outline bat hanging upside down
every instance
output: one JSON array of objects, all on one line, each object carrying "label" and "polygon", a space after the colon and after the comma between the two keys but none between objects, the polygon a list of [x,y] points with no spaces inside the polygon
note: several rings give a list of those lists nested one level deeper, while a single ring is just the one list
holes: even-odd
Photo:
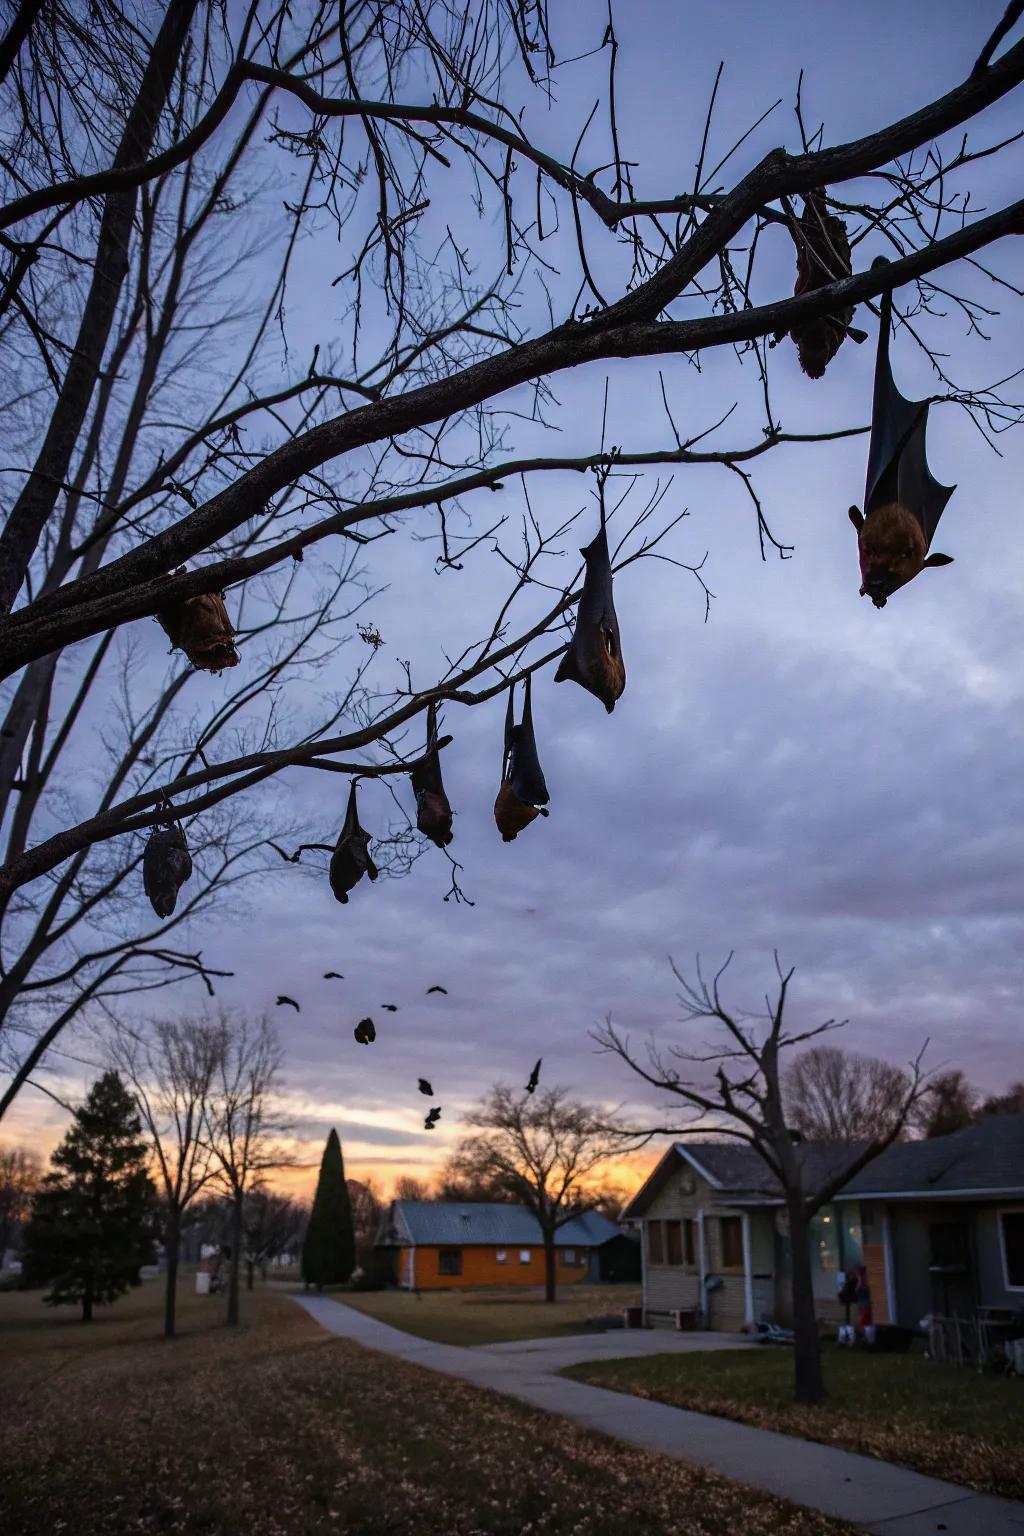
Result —
[{"label": "bat hanging upside down", "polygon": [[163,920],[173,915],[180,887],[191,877],[193,867],[184,832],[178,822],[153,829],[147,842],[143,856],[143,882],[145,892],[156,914]]},{"label": "bat hanging upside down", "polygon": [[532,719],[531,678],[527,673],[524,686],[523,716],[521,724],[515,725],[513,703],[514,683],[509,686],[504,738],[502,780],[494,806],[495,823],[505,842],[511,841],[538,816],[547,816],[546,804],[550,798],[538,758]]},{"label": "bat hanging upside down", "polygon": [[604,509],[602,504],[600,529],[591,544],[580,550],[586,563],[585,577],[572,640],[555,673],[555,681],[573,680],[600,699],[610,714],[625,688],[625,670],[621,652],[619,628],[613,601],[613,578],[605,524]]},{"label": "bat hanging upside down", "polygon": [[[942,486],[929,472],[926,455],[927,402],[909,402],[895,386],[888,357],[892,297],[889,290],[882,297],[864,511],[851,505],[848,516],[857,531],[861,580],[860,595],[870,597],[876,609],[884,607],[889,597],[923,570],[953,563],[951,556],[929,551],[938,522],[955,487]],[[872,267],[884,264],[884,258],[878,258]]]},{"label": "bat hanging upside down", "polygon": [[347,903],[349,893],[365,874],[374,882],[378,877],[378,871],[369,853],[370,836],[359,824],[356,794],[356,781],[352,780],[345,821],[329,866],[329,880],[334,897],[341,903]]},{"label": "bat hanging upside down", "polygon": [[417,828],[440,848],[445,848],[453,839],[453,813],[444,789],[439,758],[436,703],[432,701],[427,708],[426,757],[411,771],[411,782],[416,799],[417,813]]},{"label": "bat hanging upside down", "polygon": [[[794,296],[799,297],[852,274],[851,251],[845,223],[827,212],[824,188],[816,188],[805,194],[803,213],[792,232],[797,250],[797,274]],[[797,348],[801,369],[810,378],[819,379],[847,336],[860,343],[868,339],[865,332],[851,326],[854,310],[848,307],[794,326],[788,334]],[[780,342],[787,332],[779,331],[775,339]]]},{"label": "bat hanging upside down", "polygon": [[209,592],[171,603],[157,612],[156,617],[170,640],[173,649],[183,649],[193,667],[215,673],[238,665],[239,658],[233,642],[235,633],[228,616],[222,593]]}]

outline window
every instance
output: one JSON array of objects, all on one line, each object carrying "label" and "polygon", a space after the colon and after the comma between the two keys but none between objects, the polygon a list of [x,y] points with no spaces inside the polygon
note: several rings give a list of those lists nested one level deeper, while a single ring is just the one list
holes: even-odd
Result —
[{"label": "window", "polygon": [[438,1250],[438,1275],[462,1275],[462,1250],[458,1248]]},{"label": "window", "polygon": [[722,1217],[720,1222],[722,1255],[721,1261],[723,1269],[742,1269],[743,1265],[742,1219],[737,1216]]},{"label": "window", "polygon": [[1000,1212],[999,1218],[1005,1277],[1008,1289],[1024,1289],[1024,1210]]},{"label": "window", "polygon": [[521,1249],[519,1252],[519,1261],[521,1265],[528,1265],[531,1261],[531,1251],[528,1249]]},{"label": "window", "polygon": [[676,1220],[664,1222],[665,1236],[666,1263],[673,1266],[681,1266],[683,1261],[682,1252],[682,1234],[681,1223]]},{"label": "window", "polygon": [[498,1264],[505,1264],[507,1261],[507,1250],[501,1249],[496,1251],[496,1260]]},{"label": "window", "polygon": [[562,1267],[575,1267],[578,1261],[576,1251],[570,1248],[559,1249],[560,1263]]},{"label": "window", "polygon": [[663,1264],[664,1259],[662,1225],[661,1221],[648,1221],[647,1226],[647,1256],[650,1263],[657,1265]]},{"label": "window", "polygon": [[683,1221],[684,1250],[685,1262],[688,1267],[695,1267],[697,1261],[696,1256],[697,1245],[695,1228],[697,1223],[692,1219],[687,1219]]}]

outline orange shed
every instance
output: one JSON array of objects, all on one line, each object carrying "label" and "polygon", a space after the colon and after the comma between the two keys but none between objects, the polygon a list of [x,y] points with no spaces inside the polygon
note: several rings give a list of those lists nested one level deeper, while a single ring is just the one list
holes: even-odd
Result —
[{"label": "orange shed", "polygon": [[[535,1217],[525,1207],[496,1203],[461,1203],[397,1200],[392,1203],[377,1240],[377,1248],[393,1252],[395,1281],[401,1288],[414,1289],[501,1286],[539,1286],[544,1284],[544,1251],[541,1231]],[[556,1276],[559,1284],[602,1279],[597,1250],[621,1236],[619,1227],[598,1212],[588,1212],[572,1218],[556,1234]]]}]

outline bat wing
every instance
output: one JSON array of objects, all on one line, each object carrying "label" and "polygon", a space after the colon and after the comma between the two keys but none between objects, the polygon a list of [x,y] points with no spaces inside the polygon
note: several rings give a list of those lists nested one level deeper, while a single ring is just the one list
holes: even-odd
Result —
[{"label": "bat wing", "polygon": [[[897,388],[892,375],[889,353],[892,297],[891,290],[882,295],[864,509],[865,518],[880,507],[897,501],[906,506],[919,522],[929,545],[945,506],[955,488],[942,486],[929,472],[926,456],[926,435],[929,403],[909,401]],[[877,258],[872,267],[886,264],[884,258]]]},{"label": "bat wing", "polygon": [[444,796],[444,790],[441,775],[439,755],[437,747],[438,733],[436,703],[432,701],[428,706],[426,749],[424,759],[412,769],[410,777],[417,798],[427,792]]},{"label": "bat wing", "polygon": [[572,640],[555,674],[555,681],[573,680],[600,699],[610,713],[625,687],[625,669],[622,661],[619,628],[613,600],[613,579],[603,511],[600,528],[593,541],[581,551],[586,563],[585,577]]},{"label": "bat wing", "polygon": [[550,798],[537,752],[532,718],[531,677],[527,675],[524,686],[525,690],[522,723],[517,727],[513,727],[513,741],[508,770],[508,775],[512,790],[520,800],[529,805],[537,806],[547,804]]}]

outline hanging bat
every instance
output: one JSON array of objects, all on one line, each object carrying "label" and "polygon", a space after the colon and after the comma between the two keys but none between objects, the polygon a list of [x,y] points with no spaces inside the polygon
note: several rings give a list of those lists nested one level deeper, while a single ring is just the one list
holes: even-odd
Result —
[{"label": "hanging bat", "polygon": [[418,1088],[420,1093],[426,1096],[433,1096],[433,1090],[431,1084],[425,1079],[421,1077],[418,1080]]},{"label": "hanging bat", "polygon": [[279,995],[276,1000],[276,1006],[284,1005],[292,1007],[297,1012],[301,1011],[300,1006],[296,1000],[287,995]]},{"label": "hanging bat", "polygon": [[170,640],[172,649],[182,649],[192,665],[198,669],[216,673],[239,664],[239,657],[233,643],[235,633],[228,616],[222,593],[210,592],[171,603],[158,611],[156,617]]},{"label": "hanging bat", "polygon": [[[860,595],[868,595],[876,608],[884,607],[888,598],[925,568],[952,564],[952,557],[929,551],[940,517],[955,488],[943,486],[929,472],[926,455],[927,402],[909,402],[895,386],[888,357],[892,296],[888,290],[881,299],[870,440],[863,516],[856,506],[849,507],[850,520],[857,531],[861,577]],[[877,257],[873,269],[886,260]]]},{"label": "hanging bat", "polygon": [[494,806],[494,819],[504,841],[510,842],[539,815],[545,816],[549,814],[545,807],[550,798],[538,758],[532,719],[531,679],[529,673],[525,679],[522,723],[517,726],[514,722],[514,684],[509,686],[505,726],[501,784]]},{"label": "hanging bat", "polygon": [[[845,222],[826,211],[824,188],[818,188],[805,193],[803,213],[793,231],[797,252],[797,274],[794,296],[798,297],[852,274],[852,260]],[[866,333],[851,326],[854,310],[852,306],[795,326],[788,334],[797,348],[801,368],[806,375],[813,379],[821,378],[847,335],[861,344],[867,339]],[[776,332],[777,342],[787,333]]]},{"label": "hanging bat", "polygon": [[435,993],[446,995],[448,995],[447,989],[440,985],[436,984],[431,986],[427,989],[427,995]]},{"label": "hanging bat", "polygon": [[532,1095],[539,1084],[540,1071],[543,1058],[538,1058],[533,1068],[528,1082],[524,1091],[528,1094]]},{"label": "hanging bat", "polygon": [[178,822],[171,825],[154,828],[147,841],[143,856],[143,881],[145,893],[157,915],[164,920],[173,914],[180,888],[191,876],[193,866],[184,833]]},{"label": "hanging bat", "polygon": [[343,904],[348,902],[348,894],[365,874],[374,882],[378,877],[378,871],[369,853],[370,835],[359,825],[356,795],[356,780],[352,780],[346,816],[329,868],[329,878],[332,891],[336,899]]},{"label": "hanging bat", "polygon": [[398,1011],[398,1005],[390,1004],[391,1003],[379,1005],[385,1010],[393,1013]]},{"label": "hanging bat", "polygon": [[334,971],[329,971],[323,974],[323,979],[344,979],[343,973],[338,973]]},{"label": "hanging bat", "polygon": [[355,1040],[359,1043],[366,1045],[374,1042],[376,1038],[376,1032],[373,1020],[366,1018],[358,1023],[353,1032]]},{"label": "hanging bat", "polygon": [[424,1128],[427,1130],[433,1130],[437,1122],[441,1116],[442,1110],[440,1106],[430,1108],[424,1122]]},{"label": "hanging bat", "polygon": [[436,703],[432,700],[428,706],[426,752],[424,759],[412,769],[410,777],[416,799],[417,813],[417,828],[440,848],[445,848],[453,839],[452,824],[453,814],[443,786],[437,741],[438,737]]},{"label": "hanging bat", "polygon": [[555,673],[555,681],[573,680],[600,699],[610,714],[625,688],[625,669],[621,654],[619,627],[613,603],[612,572],[606,532],[604,508],[602,504],[599,532],[591,543],[580,551],[586,563],[585,577],[572,640]]}]

